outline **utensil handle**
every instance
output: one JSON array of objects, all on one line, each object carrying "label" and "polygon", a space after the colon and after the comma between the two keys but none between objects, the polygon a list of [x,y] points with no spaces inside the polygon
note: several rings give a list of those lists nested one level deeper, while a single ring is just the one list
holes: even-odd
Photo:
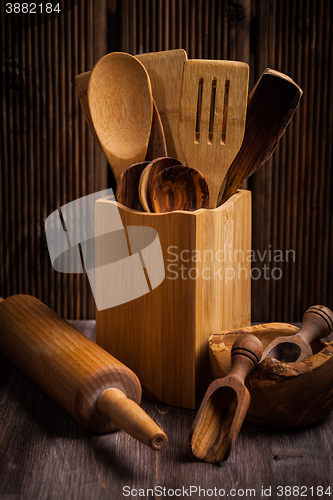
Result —
[{"label": "utensil handle", "polygon": [[247,334],[238,338],[234,343],[231,350],[232,366],[229,376],[236,378],[242,383],[244,384],[245,379],[249,372],[260,362],[262,354],[262,345],[259,339],[255,335]]},{"label": "utensil handle", "polygon": [[101,413],[109,418],[121,429],[146,445],[155,450],[162,450],[166,445],[168,440],[166,435],[160,428],[144,411],[139,405],[129,398],[120,390],[116,388],[109,388],[102,392],[98,399],[97,406]]},{"label": "utensil handle", "polygon": [[304,340],[310,343],[315,340],[323,338],[329,335],[333,330],[333,313],[328,307],[320,305],[314,305],[307,310],[303,316],[301,328],[297,335],[301,336]]}]

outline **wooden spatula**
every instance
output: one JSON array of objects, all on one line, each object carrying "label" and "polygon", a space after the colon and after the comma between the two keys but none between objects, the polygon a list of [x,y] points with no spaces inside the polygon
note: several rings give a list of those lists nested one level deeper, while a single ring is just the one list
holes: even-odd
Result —
[{"label": "wooden spatula", "polygon": [[[185,161],[179,141],[178,133],[179,119],[179,111],[184,62],[187,60],[187,53],[182,49],[172,50],[142,54],[136,54],[137,59],[141,61],[149,75],[152,87],[153,96],[160,114],[165,134],[167,147],[169,156],[176,158],[183,164]],[[168,156],[162,154],[158,156]]]},{"label": "wooden spatula", "polygon": [[240,149],[228,171],[219,195],[218,206],[224,203],[235,193],[242,183],[246,180],[264,163],[270,158],[284,133],[298,105],[303,92],[291,78],[284,74],[270,69],[266,69],[250,94],[247,110],[246,124],[244,138]]},{"label": "wooden spatula", "polygon": [[198,459],[212,463],[220,463],[228,458],[246,415],[250,402],[250,394],[244,383],[246,376],[260,361],[262,353],[262,345],[258,338],[253,335],[246,334],[240,337],[234,342],[231,353],[232,359],[232,369],[227,377],[213,381],[208,388],[199,409],[191,430],[190,443],[193,453]]},{"label": "wooden spatula", "polygon": [[233,61],[189,60],[184,63],[179,126],[179,140],[188,166],[195,168],[204,174],[209,188],[210,201],[209,208],[216,208],[220,187],[229,168],[241,145],[244,133],[247,105],[249,68],[247,64]]},{"label": "wooden spatula", "polygon": [[124,170],[131,165],[145,160],[151,129],[153,107],[151,86],[149,77],[145,68],[137,59],[129,54],[115,52],[102,57],[93,68],[88,82],[88,101],[91,118],[100,143],[114,174],[116,181]]},{"label": "wooden spatula", "polygon": [[315,340],[318,340],[327,336],[333,331],[333,312],[327,307],[320,305],[316,305],[309,308],[304,314],[300,331],[296,335],[278,337],[273,340],[265,350],[263,354],[263,359],[271,357],[283,362],[292,362],[301,361],[313,355],[310,343]]}]

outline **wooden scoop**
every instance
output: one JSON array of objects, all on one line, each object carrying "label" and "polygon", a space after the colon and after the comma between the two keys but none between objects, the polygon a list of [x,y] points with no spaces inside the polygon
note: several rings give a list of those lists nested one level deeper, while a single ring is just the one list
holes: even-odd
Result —
[{"label": "wooden scoop", "polygon": [[263,359],[268,358],[274,358],[284,363],[300,361],[313,355],[310,343],[315,340],[318,340],[327,336],[333,331],[333,312],[327,307],[320,305],[316,305],[309,308],[304,314],[300,331],[296,335],[278,337],[273,340],[265,350],[263,354]]},{"label": "wooden scoop", "polygon": [[160,450],[167,445],[167,436],[158,426],[142,409],[139,405],[141,398],[141,385],[136,375],[128,368],[80,332],[35,298],[28,295],[15,295],[0,302],[0,351],[87,430],[93,432],[104,433],[116,430],[120,428],[154,450]]},{"label": "wooden scoop", "polygon": [[246,180],[264,163],[270,158],[284,133],[298,105],[303,92],[291,78],[284,74],[270,69],[266,69],[250,94],[247,110],[246,124],[244,138],[240,149],[228,171],[219,195],[218,207],[224,203],[235,193],[242,183]]},{"label": "wooden scoop", "polygon": [[145,160],[150,135],[153,109],[151,83],[147,72],[144,67],[135,57],[128,54],[115,52],[105,56],[98,61],[91,73],[88,85],[88,100],[90,113],[97,136],[114,174],[116,181],[128,166]]},{"label": "wooden scoop", "polygon": [[209,202],[209,193],[208,186],[204,177],[200,172],[193,168],[188,167],[181,165],[165,168],[159,173],[154,182],[151,203],[153,208],[153,212],[158,213],[163,213],[178,210],[194,211],[203,208],[208,208]]},{"label": "wooden scoop", "polygon": [[[167,156],[167,150],[166,141],[161,118],[154,99],[153,100],[153,113],[151,131],[146,156],[146,160],[150,160],[163,156]],[[87,94],[88,90],[88,84],[91,71],[90,71],[77,75],[75,79],[77,93],[79,98],[79,101],[89,128],[98,145],[102,150],[102,147],[97,136],[91,117],[88,102],[88,98]]]},{"label": "wooden scoop", "polygon": [[246,334],[240,337],[234,342],[231,353],[232,359],[232,367],[229,375],[222,379],[217,379],[210,384],[203,399],[192,427],[190,438],[190,444],[194,455],[201,460],[212,463],[220,463],[228,458],[246,415],[250,402],[250,394],[244,383],[246,376],[259,363],[262,353],[262,345],[258,338],[253,335]]},{"label": "wooden scoop", "polygon": [[153,195],[153,187],[155,183],[156,178],[159,173],[166,168],[171,167],[177,165],[181,165],[181,162],[174,158],[170,157],[161,157],[151,161],[142,172],[139,183],[138,189],[140,201],[143,208],[146,212],[154,212],[154,210],[151,202],[151,198]]},{"label": "wooden scoop", "polygon": [[184,64],[179,126],[179,139],[187,164],[203,173],[208,184],[210,197],[209,208],[216,208],[220,187],[228,170],[240,147],[243,139],[247,106],[249,66],[244,63],[232,61],[188,60]]}]

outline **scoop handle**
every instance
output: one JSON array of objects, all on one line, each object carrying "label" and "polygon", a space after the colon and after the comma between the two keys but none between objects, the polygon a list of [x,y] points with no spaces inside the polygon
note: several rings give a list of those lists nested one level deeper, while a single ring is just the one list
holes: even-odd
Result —
[{"label": "scoop handle", "polygon": [[231,354],[232,367],[229,376],[236,378],[242,383],[244,384],[245,378],[254,367],[260,362],[262,355],[262,344],[256,336],[249,334],[247,334],[237,338],[232,347]]},{"label": "scoop handle", "polygon": [[310,343],[315,340],[323,338],[329,335],[333,330],[333,313],[328,307],[320,305],[314,305],[309,308],[304,314],[300,331],[296,334],[302,337],[306,342]]},{"label": "scoop handle", "polygon": [[162,450],[166,445],[168,440],[166,435],[160,428],[144,411],[136,402],[130,399],[120,390],[116,388],[109,388],[102,392],[98,399],[97,405],[101,413],[111,419],[118,427],[154,450]]}]

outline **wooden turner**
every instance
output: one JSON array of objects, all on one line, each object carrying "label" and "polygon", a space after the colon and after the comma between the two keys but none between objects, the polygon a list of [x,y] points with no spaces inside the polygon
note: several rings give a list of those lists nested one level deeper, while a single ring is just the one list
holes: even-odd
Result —
[{"label": "wooden turner", "polygon": [[0,299],[0,349],[4,355],[85,428],[91,432],[106,433],[120,428],[154,450],[160,450],[167,445],[167,436],[139,405],[141,397],[141,385],[136,375],[128,368],[34,297],[27,295],[15,295],[4,300]]},{"label": "wooden turner", "polygon": [[190,438],[190,444],[194,455],[201,460],[212,463],[220,463],[228,458],[246,415],[250,402],[250,394],[244,383],[246,376],[260,361],[262,353],[262,345],[258,338],[253,335],[247,334],[240,337],[234,342],[231,353],[232,361],[232,367],[229,375],[222,379],[217,379],[210,384],[203,399],[192,427]]},{"label": "wooden turner", "polygon": [[333,312],[327,307],[320,305],[316,305],[309,308],[304,314],[300,331],[296,335],[278,337],[273,340],[265,350],[263,354],[263,359],[268,358],[274,358],[284,363],[300,361],[313,355],[310,343],[315,340],[318,340],[327,336],[333,331]]},{"label": "wooden turner", "polygon": [[188,166],[195,168],[205,176],[209,189],[210,200],[209,208],[216,208],[221,185],[227,172],[241,145],[244,133],[247,105],[249,68],[247,64],[234,61],[189,60],[184,63],[184,68],[180,108],[179,131],[179,140]]},{"label": "wooden turner", "polygon": [[218,206],[222,205],[235,193],[242,183],[246,180],[264,163],[268,160],[273,153],[286,129],[298,105],[303,92],[291,78],[284,74],[268,68],[264,72],[250,94],[247,110],[246,124],[244,138],[240,150],[229,168],[219,195]]}]

